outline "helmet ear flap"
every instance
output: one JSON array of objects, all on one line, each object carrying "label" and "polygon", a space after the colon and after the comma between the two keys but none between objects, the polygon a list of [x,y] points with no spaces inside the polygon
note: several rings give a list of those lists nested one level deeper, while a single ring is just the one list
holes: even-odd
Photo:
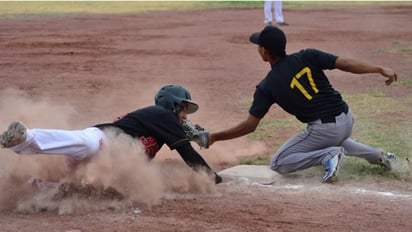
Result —
[{"label": "helmet ear flap", "polygon": [[184,109],[183,105],[177,104],[176,103],[173,111],[175,114],[180,114]]}]

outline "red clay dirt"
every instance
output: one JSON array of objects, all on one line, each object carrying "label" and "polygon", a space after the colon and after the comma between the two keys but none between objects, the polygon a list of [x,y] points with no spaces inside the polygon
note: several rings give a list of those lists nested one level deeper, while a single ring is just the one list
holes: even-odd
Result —
[{"label": "red clay dirt", "polygon": [[[0,36],[1,128],[6,128],[11,120],[21,120],[31,127],[76,129],[111,120],[121,114],[153,103],[154,93],[164,84],[177,83],[188,87],[194,100],[200,104],[200,110],[189,119],[213,131],[222,129],[235,124],[247,116],[247,99],[251,98],[256,85],[268,71],[269,66],[261,61],[255,46],[249,43],[248,38],[251,33],[263,29],[263,7],[174,11],[119,15],[34,15],[0,20]],[[1,231],[200,231],[410,231],[412,227],[412,202],[410,181],[390,180],[377,176],[359,180],[343,177],[336,185],[324,185],[319,182],[322,172],[282,179],[274,186],[265,186],[230,180],[216,186],[190,174],[178,155],[163,148],[155,161],[161,168],[163,191],[158,199],[124,204],[116,202],[103,203],[96,199],[75,199],[58,205],[38,207],[42,198],[2,200],[0,216]],[[401,80],[411,80],[411,54],[384,52],[397,47],[410,47],[412,39],[412,6],[359,6],[355,7],[330,7],[311,9],[284,9],[284,15],[290,26],[281,28],[288,34],[288,53],[311,47],[320,49],[342,56],[351,56],[391,67],[396,70]],[[243,138],[214,144],[208,151],[199,150],[216,171],[238,164],[237,157],[272,151],[296,131],[280,129],[278,136],[260,143]],[[360,93],[371,90],[377,90],[396,98],[410,97],[410,88],[400,85],[384,86],[384,78],[374,75],[364,75],[360,77],[338,71],[327,72],[334,86],[345,94]],[[1,150],[1,178],[5,187],[4,178],[23,178],[18,173],[32,174],[52,171],[56,160],[41,156],[42,162],[30,163],[26,161],[38,158],[18,156],[8,151]],[[268,117],[290,117],[274,106]],[[148,178],[137,190],[155,186],[152,178]],[[11,191],[19,181],[15,181],[1,192]],[[403,115],[396,119],[411,120],[411,116]],[[76,204],[75,210],[68,210],[72,204]],[[98,175],[111,175],[103,171]]]}]

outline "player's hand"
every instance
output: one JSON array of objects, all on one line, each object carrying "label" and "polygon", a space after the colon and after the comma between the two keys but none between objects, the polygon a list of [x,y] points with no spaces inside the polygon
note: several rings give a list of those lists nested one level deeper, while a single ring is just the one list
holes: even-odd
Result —
[{"label": "player's hand", "polygon": [[193,124],[188,120],[182,120],[181,125],[189,140],[196,142],[201,148],[208,148],[209,140],[208,142],[209,134],[204,128],[197,124]]},{"label": "player's hand", "polygon": [[381,74],[386,77],[389,78],[385,81],[386,85],[390,85],[392,82],[397,81],[397,74],[390,68],[384,68],[386,67],[382,68],[382,70]]},{"label": "player's hand", "polygon": [[211,133],[209,133],[208,142],[208,147],[210,147],[215,141],[214,135]]},{"label": "player's hand", "polygon": [[216,173],[215,174],[215,184],[218,184],[222,182],[222,177],[220,176]]}]

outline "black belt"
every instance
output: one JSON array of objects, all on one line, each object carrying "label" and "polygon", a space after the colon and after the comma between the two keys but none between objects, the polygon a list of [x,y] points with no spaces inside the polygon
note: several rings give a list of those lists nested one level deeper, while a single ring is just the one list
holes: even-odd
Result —
[{"label": "black belt", "polygon": [[[332,116],[324,117],[320,119],[322,123],[336,123],[336,116],[340,115],[342,112],[341,112],[336,115]],[[343,113],[347,114],[348,112],[348,106],[345,106],[344,110],[343,111]]]},{"label": "black belt", "polygon": [[333,116],[329,117],[325,117],[320,119],[322,123],[336,123],[336,119],[335,117],[337,116]]}]

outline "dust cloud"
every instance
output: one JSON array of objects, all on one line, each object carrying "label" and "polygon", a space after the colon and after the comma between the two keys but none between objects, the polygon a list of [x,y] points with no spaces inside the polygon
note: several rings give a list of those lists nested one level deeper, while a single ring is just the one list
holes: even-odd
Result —
[{"label": "dust cloud", "polygon": [[[138,141],[126,135],[108,130],[105,132],[108,141],[100,153],[88,161],[80,164],[73,170],[72,162],[68,162],[68,158],[61,155],[18,155],[7,149],[0,149],[0,210],[13,210],[19,212],[33,213],[41,211],[52,211],[64,214],[83,213],[96,210],[123,210],[142,204],[149,206],[159,204],[165,194],[186,192],[211,193],[215,191],[213,179],[204,172],[194,172],[183,163],[157,162],[149,162]],[[78,114],[73,106],[53,102],[51,99],[43,98],[33,99],[21,91],[8,89],[0,92],[0,109],[3,113],[0,117],[0,128],[1,132],[7,129],[8,124],[13,121],[20,121],[31,128],[79,129],[74,119]],[[56,197],[61,191],[61,186],[66,183],[74,183],[80,186],[93,186],[106,190],[110,188],[114,189],[121,194],[123,198],[101,198],[97,195],[90,192],[90,188],[83,188],[81,193],[76,193],[60,198]]]},{"label": "dust cloud", "polygon": [[264,142],[258,141],[252,141],[247,139],[246,137],[225,141],[219,141],[215,143],[208,149],[203,149],[199,151],[204,153],[210,162],[225,165],[236,165],[239,163],[239,159],[244,157],[248,157],[260,155],[264,155],[267,151],[267,147],[265,146]]},{"label": "dust cloud", "polygon": [[[261,141],[251,140],[246,137],[248,136],[243,136],[238,138],[224,141],[218,141],[213,144],[207,149],[201,149],[197,144],[192,143],[193,147],[206,159],[206,161],[217,166],[225,166],[238,165],[241,158],[248,157],[267,155],[268,149],[265,143]],[[247,108],[242,113],[237,112],[233,113],[216,110],[215,106],[216,102],[210,103],[209,96],[195,91],[191,91],[190,85],[187,87],[191,94],[193,101],[199,104],[199,110],[192,114],[188,115],[188,120],[195,124],[199,125],[210,133],[212,133],[228,129],[243,121],[248,114]]]}]

